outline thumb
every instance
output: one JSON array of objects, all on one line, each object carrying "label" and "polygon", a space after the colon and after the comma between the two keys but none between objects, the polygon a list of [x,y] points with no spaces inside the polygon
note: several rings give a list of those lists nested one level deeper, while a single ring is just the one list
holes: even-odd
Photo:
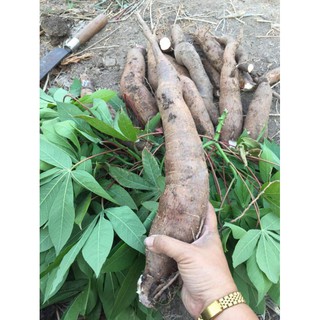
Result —
[{"label": "thumb", "polygon": [[171,237],[163,235],[154,235],[147,237],[144,241],[144,242],[147,248],[148,249],[153,252],[159,254],[164,254],[172,258],[178,263],[181,261],[184,256],[184,254],[188,252],[190,249],[190,244],[181,241]]}]

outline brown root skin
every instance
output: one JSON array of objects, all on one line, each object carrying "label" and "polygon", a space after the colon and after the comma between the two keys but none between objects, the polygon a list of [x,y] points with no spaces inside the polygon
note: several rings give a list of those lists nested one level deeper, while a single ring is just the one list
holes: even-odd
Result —
[{"label": "brown root skin", "polygon": [[156,91],[158,85],[158,81],[156,71],[157,69],[156,60],[155,60],[151,45],[148,42],[147,49],[147,75],[148,82],[153,90]]},{"label": "brown root skin", "polygon": [[[149,28],[138,13],[136,13],[139,22],[145,35],[152,45],[153,52],[157,63],[158,87],[156,94],[159,110],[161,115],[165,139],[166,152],[165,159],[166,185],[164,193],[160,198],[158,211],[151,228],[150,234],[164,234],[188,242],[192,242],[198,233],[202,219],[204,219],[208,204],[209,188],[208,172],[201,141],[198,134],[190,111],[183,98],[182,91],[182,84],[175,69],[169,61],[165,58]],[[178,269],[175,261],[166,256],[153,253],[146,250],[146,265],[138,289],[140,301],[149,308],[155,305],[159,302],[154,299],[164,285],[172,280],[172,273]],[[161,300],[169,298],[172,285],[161,295]]]},{"label": "brown root skin", "polygon": [[239,45],[240,39],[228,42],[224,52],[223,61],[223,66],[221,71],[220,90],[220,97],[219,102],[220,114],[227,108],[228,114],[221,132],[220,136],[220,140],[227,143],[231,140],[236,141],[240,135],[242,131],[243,120],[243,116],[239,82],[238,77],[238,73],[239,71],[236,66],[235,54],[237,49]]},{"label": "brown root skin", "polygon": [[212,66],[220,73],[223,65],[223,49],[219,43],[209,32],[209,30],[204,28],[200,28],[202,29],[197,30],[195,34],[195,37],[206,57]]},{"label": "brown root skin", "polygon": [[[235,54],[235,58],[237,62],[237,68],[242,71],[244,72],[251,73],[254,69],[254,65],[250,60],[247,51],[240,44]],[[219,37],[213,37],[224,47],[226,47],[227,43],[230,42],[234,41],[233,37],[226,35],[225,36]]]},{"label": "brown root skin", "polygon": [[120,82],[120,92],[126,104],[132,111],[138,120],[143,127],[151,118],[157,114],[158,110],[155,99],[147,88],[144,84],[145,75],[146,71],[146,65],[144,56],[145,52],[145,49],[141,47],[135,47],[128,51],[126,64],[123,71]]},{"label": "brown root skin", "polygon": [[198,133],[204,135],[212,137],[214,136],[214,128],[202,98],[199,93],[197,88],[192,80],[185,76],[181,75],[180,78],[182,82],[183,90],[183,97],[186,103],[189,108],[196,126]]},{"label": "brown root skin", "polygon": [[[217,125],[219,116],[219,111],[213,101],[213,86],[202,64],[201,59],[199,55],[192,44],[187,42],[179,42],[183,37],[183,33],[179,25],[173,25],[171,28],[171,32],[174,45],[174,54],[176,59],[178,63],[185,66],[188,70],[191,78],[195,83],[208,111],[210,118],[214,125]],[[177,36],[178,40],[175,38]]]},{"label": "brown root skin", "polygon": [[201,58],[202,63],[207,74],[213,85],[213,93],[215,97],[219,98],[220,94],[220,90],[219,92],[220,86],[220,74],[211,64],[208,59],[204,58]]},{"label": "brown root skin", "polygon": [[259,82],[263,81],[266,78],[271,86],[276,83],[280,81],[280,67],[273,69],[265,73],[259,80]]},{"label": "brown root skin", "polygon": [[[243,129],[245,129],[249,132],[250,138],[257,139],[262,130],[268,125],[269,115],[272,103],[272,90],[269,84],[267,79],[265,77],[264,81],[261,81],[254,93],[252,101],[249,105],[247,114],[244,123]],[[267,129],[265,132],[265,136],[267,136]]]},{"label": "brown root skin", "polygon": [[240,69],[238,73],[239,77],[239,81],[240,89],[243,91],[249,91],[253,90],[256,86],[256,84],[253,80],[250,74],[247,72],[241,70]]}]

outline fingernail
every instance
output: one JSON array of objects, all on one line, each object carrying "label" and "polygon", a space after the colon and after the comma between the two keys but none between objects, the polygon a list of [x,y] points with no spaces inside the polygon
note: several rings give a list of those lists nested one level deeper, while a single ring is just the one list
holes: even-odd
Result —
[{"label": "fingernail", "polygon": [[144,243],[147,247],[152,247],[154,242],[154,237],[150,236],[150,237],[145,238]]}]

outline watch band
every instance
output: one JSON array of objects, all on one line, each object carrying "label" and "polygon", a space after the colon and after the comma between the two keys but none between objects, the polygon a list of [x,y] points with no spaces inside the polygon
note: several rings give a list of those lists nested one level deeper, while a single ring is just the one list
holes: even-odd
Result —
[{"label": "watch band", "polygon": [[201,313],[201,317],[197,320],[201,319],[204,320],[211,320],[213,319],[224,310],[228,308],[236,305],[242,303],[246,303],[241,293],[237,291],[229,294],[219,299],[214,301]]}]

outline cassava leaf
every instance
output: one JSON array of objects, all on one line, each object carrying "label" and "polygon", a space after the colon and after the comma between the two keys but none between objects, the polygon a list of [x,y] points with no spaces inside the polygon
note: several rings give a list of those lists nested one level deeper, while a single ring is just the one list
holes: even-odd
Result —
[{"label": "cassava leaf", "polygon": [[115,231],[120,238],[131,247],[144,254],[145,248],[143,241],[145,237],[146,230],[143,224],[136,215],[130,208],[126,206],[121,206],[123,207],[110,208],[105,211],[112,224]]},{"label": "cassava leaf", "polygon": [[78,151],[80,151],[80,144],[78,138],[76,134],[75,124],[74,121],[70,120],[64,120],[66,121],[59,122],[54,125],[55,131],[60,135],[68,139],[76,146]]},{"label": "cassava leaf", "polygon": [[126,141],[133,141],[129,139],[124,135],[122,133],[118,131],[110,125],[96,118],[94,118],[90,116],[84,115],[79,115],[78,118],[82,119],[92,126],[92,127],[96,129],[102,133],[106,134],[112,137],[120,139]]},{"label": "cassava leaf", "polygon": [[133,141],[133,142],[137,140],[137,135],[139,131],[137,128],[135,128],[132,122],[129,117],[125,114],[123,110],[122,109],[118,115],[117,119],[115,122],[115,128],[117,127],[122,134],[129,140],[127,141]]},{"label": "cassava leaf", "polygon": [[261,178],[263,182],[267,182],[270,181],[272,168],[277,168],[275,169],[279,170],[280,161],[278,157],[266,146],[262,144],[262,150],[261,159],[263,159],[259,161],[259,166]]},{"label": "cassava leaf", "polygon": [[40,159],[44,161],[57,167],[64,168],[70,168],[72,165],[72,161],[69,155],[57,146],[50,142],[42,135],[40,135]]},{"label": "cassava leaf", "polygon": [[101,272],[114,272],[123,270],[131,266],[138,253],[125,243],[121,243],[123,244],[113,253],[111,257],[108,257],[106,262],[102,268]]},{"label": "cassava leaf", "polygon": [[109,172],[110,174],[118,183],[124,187],[141,190],[151,190],[155,188],[147,181],[136,174],[135,174],[124,169],[112,166],[109,165]]},{"label": "cassava leaf", "polygon": [[117,94],[116,92],[111,90],[105,89],[99,89],[91,94],[80,98],[79,101],[80,102],[84,104],[88,104],[93,103],[93,100],[96,99],[101,99],[106,102],[115,97]]},{"label": "cassava leaf", "polygon": [[280,181],[275,180],[269,183],[266,183],[260,188],[265,191],[262,195],[262,199],[264,199],[269,205],[273,212],[279,216],[280,214]]},{"label": "cassava leaf", "polygon": [[63,283],[67,275],[68,270],[76,258],[82,248],[89,237],[96,223],[98,215],[90,224],[87,228],[83,233],[81,237],[63,257],[62,260],[57,268],[53,270],[54,276],[50,285],[46,287],[45,301],[51,297],[59,290]]},{"label": "cassava leaf", "polygon": [[40,231],[40,252],[43,252],[53,247],[53,244],[50,238],[49,233],[47,228],[41,228]]},{"label": "cassava leaf", "polygon": [[66,173],[61,181],[57,187],[58,188],[53,201],[51,209],[49,213],[48,222],[48,228],[51,240],[53,243],[57,254],[58,254],[69,238],[71,234],[73,228],[75,215],[72,183],[70,173]]},{"label": "cassava leaf", "polygon": [[108,192],[119,204],[124,206],[126,205],[130,208],[134,210],[136,210],[138,209],[134,201],[130,195],[124,188],[117,184],[113,184],[108,191]]},{"label": "cassava leaf", "polygon": [[100,185],[91,174],[83,170],[75,170],[71,172],[72,178],[80,185],[84,188],[116,204],[118,204],[116,200],[111,197]]},{"label": "cassava leaf", "polygon": [[260,269],[256,261],[256,257],[253,255],[248,259],[246,264],[248,276],[251,281],[254,285],[257,290],[258,294],[258,304],[260,303],[265,296],[272,284],[272,283]]},{"label": "cassava leaf", "polygon": [[158,180],[157,180],[161,175],[161,171],[159,166],[154,156],[145,148],[142,152],[142,160],[144,171],[144,175],[145,179],[149,181],[152,185],[157,186],[158,184]]},{"label": "cassava leaf", "polygon": [[267,214],[261,218],[261,229],[273,231],[279,231],[280,229],[280,218],[275,214],[273,213],[269,213]]},{"label": "cassava leaf", "polygon": [[129,306],[132,303],[136,296],[137,284],[138,279],[144,267],[145,261],[140,255],[135,261],[131,268],[129,270],[116,296],[116,297],[110,318],[112,319],[116,316],[123,310]]},{"label": "cassava leaf", "polygon": [[70,87],[70,94],[75,97],[79,97],[81,92],[82,85],[81,84],[81,80],[79,79],[74,79]]},{"label": "cassava leaf", "polygon": [[76,204],[75,213],[75,221],[74,221],[82,230],[82,222],[87,212],[91,202],[91,193],[87,193],[81,197],[81,199],[77,205]]},{"label": "cassava leaf", "polygon": [[88,298],[88,297],[90,290],[90,285],[88,284],[86,288],[76,297],[70,305],[67,310],[64,314],[62,318],[62,320],[78,320],[79,316],[80,315],[84,315]]},{"label": "cassava leaf", "polygon": [[275,240],[266,232],[262,232],[261,237],[259,240],[256,253],[256,260],[259,267],[266,275],[271,282],[276,283],[279,281],[280,273],[280,248],[279,243]]},{"label": "cassava leaf", "polygon": [[261,231],[252,229],[252,230],[247,231],[245,235],[241,237],[241,238],[237,243],[234,250],[232,257],[233,263],[233,267],[235,268],[240,264],[250,258],[250,256],[254,254],[257,243],[261,235]]},{"label": "cassava leaf", "polygon": [[96,111],[96,113],[99,117],[100,120],[110,125],[111,127],[113,124],[113,120],[108,107],[105,101],[99,98],[95,98],[94,100],[93,98],[93,104],[92,111]]},{"label": "cassava leaf", "polygon": [[99,219],[96,225],[83,248],[82,251],[83,256],[86,261],[94,271],[97,277],[99,276],[101,268],[107,257],[111,249],[113,243],[114,233],[113,228],[110,222],[101,215],[100,215]]},{"label": "cassava leaf", "polygon": [[232,233],[234,239],[240,239],[247,234],[246,230],[234,224],[226,222],[224,225],[225,227],[229,227],[231,229]]}]

